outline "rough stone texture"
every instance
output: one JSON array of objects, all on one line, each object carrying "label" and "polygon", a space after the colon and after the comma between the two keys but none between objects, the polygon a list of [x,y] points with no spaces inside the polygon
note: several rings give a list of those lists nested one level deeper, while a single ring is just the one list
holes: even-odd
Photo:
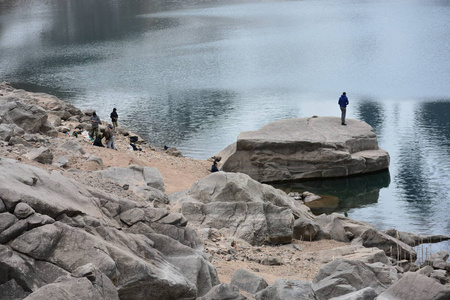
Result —
[{"label": "rough stone texture", "polygon": [[148,167],[144,167],[136,165],[131,165],[126,168],[114,167],[101,171],[97,171],[103,176],[101,177],[112,179],[116,181],[121,185],[130,184],[130,188],[134,183],[140,185],[144,182],[148,186],[162,191],[163,192],[165,191],[163,178],[160,172],[156,168]]},{"label": "rough stone texture", "polygon": [[53,160],[53,156],[52,151],[44,147],[39,147],[41,148],[31,150],[30,152],[25,155],[28,159],[32,160],[45,164],[51,164]]},{"label": "rough stone texture", "polygon": [[368,287],[342,296],[336,297],[329,299],[330,300],[371,300],[376,299],[377,295],[376,291],[372,288]]},{"label": "rough stone texture", "polygon": [[245,269],[242,268],[235,271],[232,276],[230,284],[236,286],[241,290],[243,290],[249,293],[254,294],[264,289],[268,286],[267,282],[261,277]]},{"label": "rough stone texture", "polygon": [[269,124],[256,131],[243,132],[239,135],[235,144],[231,145],[218,154],[222,159],[223,163],[222,170],[228,172],[242,172],[261,182],[268,182],[301,179],[339,177],[373,172],[389,168],[390,157],[388,153],[378,147],[377,138],[372,127],[363,121],[348,119],[348,126],[341,126],[339,117],[319,117],[317,118],[304,118],[279,120]]},{"label": "rough stone texture", "polygon": [[253,245],[260,245],[266,242],[279,243],[288,243],[292,241],[292,231],[294,219],[290,210],[286,208],[281,208],[268,203],[254,203],[238,202],[232,203],[218,202],[207,204],[201,204],[191,202],[187,202],[182,205],[182,213],[189,221],[192,226],[212,228],[218,229],[225,235],[234,236],[244,240]]},{"label": "rough stone texture", "polygon": [[339,258],[323,266],[316,275],[313,282],[312,287],[318,300],[327,300],[331,298],[340,296],[360,290],[367,287],[371,287],[379,294],[388,288],[397,278],[396,272],[392,267],[381,263],[367,264],[361,261],[353,260],[348,260]]},{"label": "rough stone texture", "polygon": [[3,212],[5,213],[0,213],[0,233],[1,233],[5,230],[11,226],[17,221],[17,217],[16,217],[8,212]]},{"label": "rough stone texture", "polygon": [[9,141],[14,134],[14,126],[10,124],[0,124],[0,140],[3,141]]},{"label": "rough stone texture", "polygon": [[171,195],[170,200],[172,204],[180,206],[180,211],[189,222],[189,224],[198,228],[214,228],[219,230],[223,235],[236,237],[244,240],[254,245],[260,245],[265,242],[276,243],[288,243],[292,241],[292,230],[295,217],[312,220],[314,216],[306,206],[299,203],[282,191],[256,181],[244,174],[218,172],[209,175],[195,183],[189,190]]},{"label": "rough stone texture", "polygon": [[126,168],[114,167],[95,172],[96,173],[103,178],[122,186],[128,185],[130,190],[134,192],[137,195],[148,201],[153,201],[159,203],[168,203],[168,199],[165,193],[164,181],[160,172],[156,168],[148,167],[143,167],[136,165],[131,165]]},{"label": "rough stone texture", "polygon": [[357,243],[362,245],[365,247],[376,247],[383,250],[387,255],[400,260],[405,259],[409,261],[413,261],[417,258],[417,254],[415,250],[410,246],[382,232],[378,231],[374,229],[368,229],[351,243]]},{"label": "rough stone texture", "polygon": [[416,272],[407,272],[403,277],[378,296],[377,300],[407,299],[410,300],[422,300],[426,299],[439,300],[446,300],[450,299],[450,288],[443,285],[428,277]]},{"label": "rough stone texture", "polygon": [[14,300],[23,299],[29,295],[29,293],[23,290],[23,289],[20,285],[19,286],[15,280],[10,280],[5,283],[1,284],[0,285],[0,296],[2,300]]},{"label": "rough stone texture", "polygon": [[33,291],[33,299],[60,299],[50,293],[57,290],[70,295],[77,290],[67,288],[79,285],[79,289],[89,292],[91,296],[82,295],[81,299],[96,299],[97,288],[88,281],[70,278],[67,284],[47,286],[51,284],[62,284],[56,280],[60,276],[70,277],[68,272],[85,274],[89,280],[89,271],[78,269],[83,266],[90,263],[111,280],[121,300],[158,299],[193,299],[206,293],[215,285],[219,283],[215,269],[209,262],[203,250],[203,244],[196,235],[193,229],[186,227],[186,219],[179,214],[153,207],[144,201],[136,202],[111,195],[85,186],[78,182],[66,178],[58,171],[49,172],[9,159],[1,158],[0,163],[0,196],[1,202],[8,211],[14,211],[25,204],[36,212],[23,219],[18,219],[10,213],[2,213],[1,223],[4,228],[0,235],[0,283],[14,280],[26,291]]},{"label": "rough stone texture", "polygon": [[22,129],[27,132],[39,132],[44,125],[46,125],[47,117],[45,110],[38,106],[34,105],[30,105],[23,102],[16,97],[12,96],[13,97],[8,97],[8,101],[0,101],[0,116],[4,121],[4,123],[10,124],[14,124]]},{"label": "rough stone texture", "polygon": [[406,232],[402,232],[395,229],[388,229],[383,231],[382,231],[390,236],[395,238],[403,242],[408,245],[413,247],[424,243],[438,243],[450,239],[450,236],[440,235],[420,235],[412,233]]},{"label": "rough stone texture", "polygon": [[100,300],[119,300],[116,289],[109,279],[105,276],[101,279],[105,281],[100,283],[95,282],[95,284],[86,278],[80,278],[64,277],[53,283],[46,285],[34,292],[23,300],[46,300],[50,299],[55,300],[77,300],[81,299]]},{"label": "rough stone texture", "polygon": [[258,203],[271,203],[279,207],[289,208],[297,219],[300,217],[312,220],[315,218],[308,207],[302,204],[290,197],[284,192],[271,186],[260,183],[252,179],[247,175],[239,173],[216,172],[209,175],[196,182],[187,192],[175,194],[170,196],[170,202],[173,204],[177,202],[194,202],[207,204],[215,202],[224,202],[231,203],[235,202]]},{"label": "rough stone texture", "polygon": [[18,203],[15,208],[14,210],[14,214],[17,218],[22,219],[24,219],[36,212],[27,204],[25,203]]},{"label": "rough stone texture", "polygon": [[331,262],[337,258],[341,258],[349,260],[356,260],[364,262],[370,264],[378,262],[388,265],[392,265],[390,261],[383,250],[376,248],[367,248],[360,245],[345,245],[347,246],[338,247],[328,250],[321,250],[310,253],[307,253],[304,255],[304,259],[309,259],[321,264],[325,264]]},{"label": "rough stone texture", "polygon": [[69,163],[69,161],[67,157],[63,156],[59,157],[58,158],[53,163],[54,166],[62,168],[66,167]]},{"label": "rough stone texture", "polygon": [[196,299],[197,300],[243,300],[247,299],[246,297],[242,296],[239,292],[238,288],[232,285],[229,285],[225,283],[223,283],[213,287],[208,293],[203,296]]},{"label": "rough stone texture", "polygon": [[6,207],[1,198],[0,199],[0,213],[2,213],[6,211]]},{"label": "rough stone texture", "polygon": [[302,281],[298,280],[290,280],[280,279],[273,284],[269,286],[265,289],[259,292],[255,296],[255,300],[315,300],[314,292],[311,287],[311,282]]},{"label": "rough stone texture", "polygon": [[302,218],[300,218],[294,221],[293,236],[295,239],[307,241],[311,241],[315,239],[317,233],[320,229],[318,224],[313,220]]},{"label": "rough stone texture", "polygon": [[60,149],[73,154],[76,155],[82,155],[86,154],[86,152],[79,143],[70,140],[57,147]]},{"label": "rough stone texture", "polygon": [[81,111],[77,108],[70,104],[68,104],[54,96],[44,93],[37,93],[25,91],[21,89],[15,89],[8,84],[3,82],[4,83],[0,83],[0,89],[4,95],[5,99],[16,98],[21,99],[25,103],[32,105],[36,105],[43,108],[45,110],[50,113],[52,113],[66,120],[65,116],[80,115]]}]

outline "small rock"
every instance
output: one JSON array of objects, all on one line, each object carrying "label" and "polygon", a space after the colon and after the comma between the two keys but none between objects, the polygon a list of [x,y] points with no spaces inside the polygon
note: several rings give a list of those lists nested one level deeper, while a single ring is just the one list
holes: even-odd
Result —
[{"label": "small rock", "polygon": [[27,204],[22,202],[17,204],[14,210],[14,214],[17,218],[22,219],[24,219],[36,212]]},{"label": "small rock", "polygon": [[25,155],[28,159],[32,160],[45,164],[51,164],[53,160],[53,156],[52,152],[48,149],[44,147],[39,147],[41,148],[35,149],[31,151]]}]

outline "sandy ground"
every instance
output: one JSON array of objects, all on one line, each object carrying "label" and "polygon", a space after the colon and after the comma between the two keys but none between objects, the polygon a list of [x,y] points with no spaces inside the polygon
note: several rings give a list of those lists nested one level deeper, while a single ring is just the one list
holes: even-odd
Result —
[{"label": "sandy ground", "polygon": [[[241,268],[247,269],[264,278],[268,284],[272,284],[278,279],[291,279],[308,281],[312,281],[315,275],[322,265],[314,261],[313,257],[315,251],[331,249],[345,245],[345,243],[329,240],[315,241],[311,242],[295,240],[290,244],[284,245],[266,245],[259,247],[252,247],[248,249],[236,249],[237,254],[232,257],[237,259],[231,259],[229,255],[214,255],[212,262],[216,268],[221,282],[230,283],[234,271]],[[272,260],[282,263],[281,265],[267,265],[260,261],[265,259],[268,261]]]}]

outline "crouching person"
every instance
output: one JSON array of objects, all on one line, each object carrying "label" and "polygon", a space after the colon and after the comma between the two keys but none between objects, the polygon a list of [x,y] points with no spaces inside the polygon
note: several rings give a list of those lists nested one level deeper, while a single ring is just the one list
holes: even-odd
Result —
[{"label": "crouching person", "polygon": [[117,150],[117,149],[115,146],[115,133],[112,125],[110,125],[105,129],[104,136],[107,144],[107,148]]}]

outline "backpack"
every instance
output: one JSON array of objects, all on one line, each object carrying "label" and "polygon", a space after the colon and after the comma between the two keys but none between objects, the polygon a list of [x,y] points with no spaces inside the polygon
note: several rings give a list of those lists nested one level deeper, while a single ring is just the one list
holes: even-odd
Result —
[{"label": "backpack", "polygon": [[100,137],[96,137],[93,143],[94,146],[105,147],[102,143],[102,141]]}]

